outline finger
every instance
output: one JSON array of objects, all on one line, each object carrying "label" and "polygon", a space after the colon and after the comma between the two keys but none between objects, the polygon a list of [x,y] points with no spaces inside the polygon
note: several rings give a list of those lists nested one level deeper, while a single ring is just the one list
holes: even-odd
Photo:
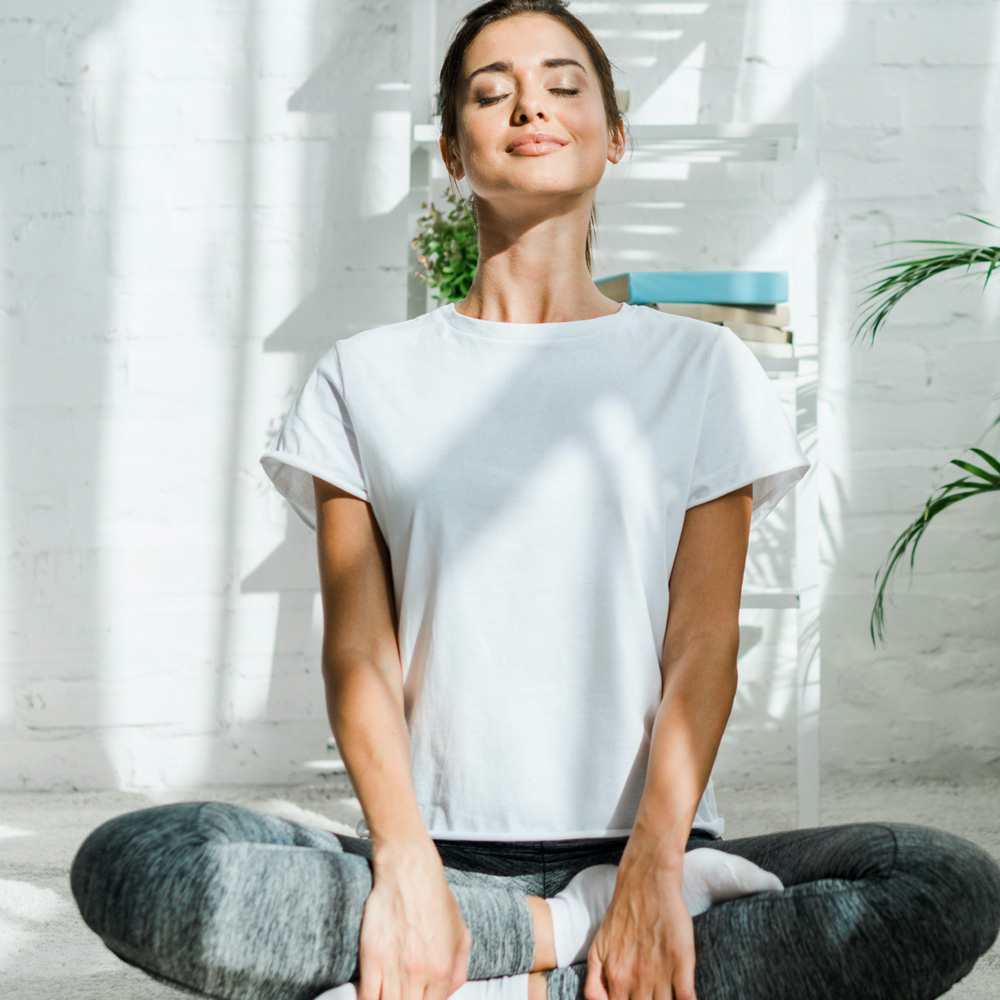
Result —
[{"label": "finger", "polygon": [[431,976],[428,980],[422,996],[422,1000],[446,1000],[447,994],[447,987],[450,981],[444,977],[435,977]]},{"label": "finger", "polygon": [[646,980],[639,989],[634,991],[636,995],[640,996],[645,1000],[678,1000],[678,994],[672,989],[669,978],[662,981],[655,981]]},{"label": "finger", "polygon": [[694,983],[693,971],[690,976],[685,976],[675,977],[673,992],[673,1000],[697,1000]]},{"label": "finger", "polygon": [[406,986],[406,973],[401,960],[398,959],[382,969],[382,991],[377,1000],[402,1000]]},{"label": "finger", "polygon": [[648,1000],[648,998],[640,997],[637,992],[634,977],[628,977],[622,972],[616,973],[615,969],[610,969],[605,964],[602,975],[602,982],[606,990],[609,1000]]},{"label": "finger", "polygon": [[654,995],[658,988],[665,989],[668,1000],[672,1000],[670,987],[674,967],[669,963],[658,968],[640,954],[632,954],[632,965],[619,978],[619,983],[612,983],[609,993],[611,1000],[616,1000],[617,996],[624,1000],[654,1000]]},{"label": "finger", "polygon": [[408,989],[404,993],[402,1000],[444,1000],[444,989],[449,977],[442,968],[439,972],[431,958],[426,955],[420,965],[419,970],[412,973]]},{"label": "finger", "polygon": [[379,1000],[381,992],[381,971],[378,965],[366,958],[362,952],[360,964],[360,975],[358,989],[358,1000]]},{"label": "finger", "polygon": [[680,932],[678,941],[672,955],[673,963],[672,982],[675,1000],[696,1000],[695,986],[696,952],[694,940],[693,921],[689,919],[678,928]]},{"label": "finger", "polygon": [[396,997],[387,997],[383,994],[382,1000],[424,1000],[424,994],[428,984],[426,975],[415,970],[410,973],[404,966],[401,971],[399,989]]},{"label": "finger", "polygon": [[675,969],[673,983],[676,1000],[696,1000],[695,987],[695,965],[685,957],[680,961]]},{"label": "finger", "polygon": [[587,956],[588,969],[584,987],[584,994],[585,1000],[610,1000],[609,996],[603,981],[603,965],[593,944]]},{"label": "finger", "polygon": [[617,990],[609,991],[611,995],[611,1000],[615,1000],[616,993],[623,1000],[652,1000],[654,989],[646,977],[640,978],[634,973],[630,981],[620,983]]},{"label": "finger", "polygon": [[[677,958],[674,970],[673,981],[673,1000],[697,1000],[695,990],[695,965],[694,956],[685,951]],[[669,996],[666,1000],[670,1000]]]},{"label": "finger", "polygon": [[457,987],[456,982],[456,967],[454,963],[450,968],[442,967],[440,971],[430,974],[427,979],[427,983],[422,1000],[446,1000]]},{"label": "finger", "polygon": [[442,965],[436,968],[431,968],[426,975],[423,996],[424,1000],[446,1000],[452,976],[450,967]]},{"label": "finger", "polygon": [[449,981],[447,982],[444,996],[448,997],[468,981],[467,967],[470,947],[464,944],[456,958]]},{"label": "finger", "polygon": [[461,985],[468,981],[468,964],[473,944],[473,938],[471,932],[465,926],[459,948],[455,955],[453,973],[453,981]]}]

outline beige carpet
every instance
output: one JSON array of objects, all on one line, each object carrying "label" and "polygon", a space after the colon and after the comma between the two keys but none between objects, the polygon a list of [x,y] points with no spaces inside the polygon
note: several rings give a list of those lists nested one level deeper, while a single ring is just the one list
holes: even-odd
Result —
[{"label": "beige carpet", "polygon": [[[80,920],[69,892],[67,871],[74,852],[87,833],[108,818],[127,811],[169,801],[204,799],[232,802],[351,834],[360,811],[343,776],[327,780],[322,786],[290,788],[219,788],[155,796],[111,792],[62,794],[0,793],[0,996],[5,1000],[174,1000],[186,994],[164,987],[116,959]],[[1000,777],[957,784],[935,781],[823,782],[821,824],[887,820],[925,824],[960,834],[984,847],[1000,861]],[[715,783],[717,802],[726,822],[726,839],[795,827],[796,803],[794,786],[728,785]],[[951,1000],[997,1000],[1000,996],[1000,945],[994,945],[968,976],[945,995]]]}]

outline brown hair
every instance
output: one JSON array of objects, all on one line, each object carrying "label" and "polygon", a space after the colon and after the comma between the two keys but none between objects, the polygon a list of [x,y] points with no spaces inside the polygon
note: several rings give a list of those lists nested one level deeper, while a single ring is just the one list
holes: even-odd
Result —
[{"label": "brown hair", "polygon": [[[458,27],[446,53],[439,73],[439,86],[436,100],[442,134],[450,148],[458,145],[458,118],[456,100],[462,81],[461,71],[466,50],[478,34],[487,26],[505,18],[528,13],[548,15],[564,24],[586,48],[599,82],[607,119],[609,134],[613,134],[619,123],[628,124],[617,102],[611,64],[603,48],[586,25],[568,10],[568,0],[487,0],[467,13]],[[596,229],[597,215],[596,205],[591,210],[585,249],[586,265],[591,271],[591,249]],[[473,195],[466,201],[456,193],[456,200],[462,200],[479,230]],[[449,180],[452,181],[449,164]]]}]

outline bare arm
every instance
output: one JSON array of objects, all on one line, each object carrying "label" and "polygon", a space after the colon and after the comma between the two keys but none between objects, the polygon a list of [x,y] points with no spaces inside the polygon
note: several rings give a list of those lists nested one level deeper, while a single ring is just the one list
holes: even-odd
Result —
[{"label": "bare arm", "polygon": [[375,852],[406,844],[434,848],[419,812],[413,785],[408,732],[404,715],[402,672],[396,636],[397,621],[388,551],[369,503],[314,477],[317,517],[317,539],[324,622],[322,666],[328,716],[337,745],[362,808]]},{"label": "bare arm", "polygon": [[687,511],[670,580],[670,605],[663,647],[661,700],[653,727],[649,768],[631,839],[654,846],[666,863],[680,866],[697,807],[707,785],[734,702],[738,679],[739,607],[749,539],[752,486],[747,486]]},{"label": "bare arm", "polygon": [[670,603],[663,647],[661,700],[654,723],[646,781],[633,828],[620,863],[613,898],[589,952],[586,1000],[641,1000],[658,995],[661,1000],[695,1000],[693,921],[680,893],[685,848],[700,798],[706,788],[736,694],[739,636],[738,615],[749,537],[753,487],[749,485],[687,510],[669,584]]},{"label": "bare arm", "polygon": [[335,739],[370,830],[372,842],[373,887],[364,908],[359,946],[359,1000],[442,1000],[465,982],[471,937],[446,880],[441,859],[421,817],[416,800],[404,708],[401,666],[396,635],[396,617],[389,553],[368,502],[314,477],[317,518],[317,541],[324,619],[322,666],[328,713]]}]

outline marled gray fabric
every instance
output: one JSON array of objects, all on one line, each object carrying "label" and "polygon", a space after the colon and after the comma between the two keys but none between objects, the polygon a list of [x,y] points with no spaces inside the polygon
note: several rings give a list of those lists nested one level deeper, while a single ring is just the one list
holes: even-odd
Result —
[{"label": "marled gray fabric", "polygon": [[[325,990],[358,977],[357,948],[364,905],[371,887],[370,841],[315,829],[222,803],[184,803],[134,811],[103,824],[84,841],[72,865],[71,887],[85,921],[117,956],[185,992],[228,1000],[310,1000]],[[986,852],[968,840],[928,827],[897,823],[862,823],[782,832],[727,841],[693,834],[686,847],[710,846],[746,857],[782,878],[786,891],[763,893],[719,904],[694,918],[698,1000],[931,1000],[969,972],[1000,930],[1000,868]],[[550,898],[584,867],[619,861],[627,838],[526,843],[437,841],[445,872],[473,938],[467,973],[472,980],[530,971],[535,937],[525,893]],[[552,971],[548,981],[549,1000],[582,1000],[586,963]]]},{"label": "marled gray fabric", "polygon": [[[836,825],[709,842],[709,846],[745,857],[782,880],[785,891],[760,893],[719,904],[693,918],[696,957],[695,988],[698,1000],[929,1000],[942,994],[970,971],[1000,932],[1000,867],[986,851],[964,838],[931,827],[895,822]],[[583,963],[554,971],[549,979],[548,1000],[582,1000],[587,968]]]},{"label": "marled gray fabric", "polygon": [[[357,978],[358,943],[364,906],[372,885],[370,841],[338,835],[231,805],[207,802],[152,807],[114,818],[92,832],[76,854],[71,870],[71,887],[85,921],[117,956],[165,982],[224,1000],[310,1000],[324,990]],[[467,971],[476,979],[530,970],[534,947],[531,915],[524,893],[507,886],[503,877],[446,869],[446,875],[474,940]]]}]

